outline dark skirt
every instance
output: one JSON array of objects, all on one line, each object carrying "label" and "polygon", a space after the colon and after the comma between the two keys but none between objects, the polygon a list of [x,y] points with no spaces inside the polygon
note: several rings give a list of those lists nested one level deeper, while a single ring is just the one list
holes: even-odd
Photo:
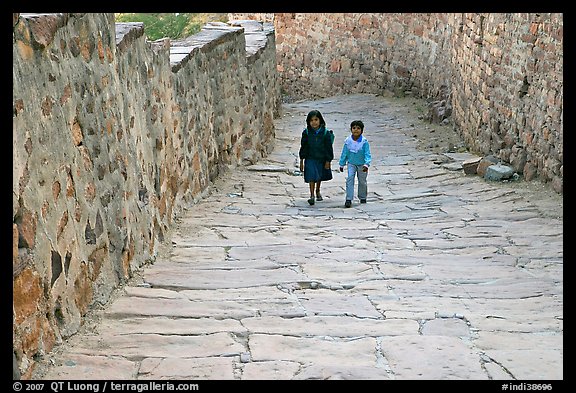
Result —
[{"label": "dark skirt", "polygon": [[306,183],[314,182],[331,180],[333,177],[331,169],[324,169],[324,161],[313,159],[305,159],[304,164],[304,179]]}]

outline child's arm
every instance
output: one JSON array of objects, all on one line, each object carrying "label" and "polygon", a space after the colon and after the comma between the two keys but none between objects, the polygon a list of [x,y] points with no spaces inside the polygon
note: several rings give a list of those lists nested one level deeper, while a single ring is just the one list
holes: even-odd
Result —
[{"label": "child's arm", "polygon": [[343,168],[347,161],[348,157],[348,149],[346,144],[344,144],[342,150],[339,161],[340,172],[343,172]]},{"label": "child's arm", "polygon": [[330,168],[330,163],[334,158],[334,154],[332,140],[330,136],[330,132],[326,132],[326,137],[324,138],[325,154],[325,168],[328,169]]},{"label": "child's arm", "polygon": [[300,160],[299,167],[300,172],[304,172],[304,159],[306,158],[307,152],[307,141],[308,137],[305,129],[302,133],[300,145],[299,156]]},{"label": "child's arm", "polygon": [[304,131],[306,131],[305,129],[302,133],[300,144],[299,155],[299,157],[302,161],[305,157],[306,158],[307,153],[308,137],[307,133]]},{"label": "child's arm", "polygon": [[370,148],[368,142],[366,142],[363,147],[364,153],[364,162],[362,171],[367,173],[371,163],[371,155]]}]

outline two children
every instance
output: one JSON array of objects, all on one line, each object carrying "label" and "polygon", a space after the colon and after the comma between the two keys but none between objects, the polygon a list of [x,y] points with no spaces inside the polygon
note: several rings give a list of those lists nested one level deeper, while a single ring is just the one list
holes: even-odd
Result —
[{"label": "two children", "polygon": [[[334,157],[332,145],[334,138],[333,132],[327,129],[323,117],[319,111],[313,109],[306,118],[307,126],[302,133],[299,153],[300,161],[300,171],[304,173],[304,182],[309,183],[310,193],[309,204],[314,205],[316,201],[323,201],[320,191],[321,182],[332,179],[330,164]],[[358,197],[361,203],[366,203],[367,193],[367,176],[371,161],[370,147],[367,139],[363,136],[364,126],[363,122],[355,119],[350,126],[351,134],[344,142],[339,162],[340,172],[342,172],[346,163],[348,169],[346,181],[346,196],[345,207],[351,207],[354,194],[355,178],[358,177]]]}]

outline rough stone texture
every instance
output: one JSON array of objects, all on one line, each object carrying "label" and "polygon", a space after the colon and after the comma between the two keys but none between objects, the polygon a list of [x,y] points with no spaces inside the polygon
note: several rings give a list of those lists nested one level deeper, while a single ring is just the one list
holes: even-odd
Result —
[{"label": "rough stone texture", "polygon": [[[260,165],[273,168],[268,172],[239,167],[217,180],[203,199],[185,212],[169,236],[171,240],[153,265],[144,267],[141,277],[120,290],[112,303],[86,318],[93,323],[43,359],[50,373],[37,375],[37,379],[71,379],[69,361],[73,353],[131,361],[140,368],[135,380],[193,378],[259,379],[468,380],[475,385],[481,380],[538,380],[557,385],[563,383],[563,198],[549,189],[534,189],[524,182],[495,182],[443,168],[436,154],[416,149],[412,126],[425,127],[424,121],[415,121],[417,111],[403,99],[359,94],[283,105],[283,117],[275,122],[280,135],[274,150]],[[301,175],[273,169],[280,165],[297,169],[300,128],[311,108],[317,108],[338,132],[334,149],[341,150],[349,118],[366,118],[365,136],[370,140],[373,159],[368,178],[368,203],[343,208],[345,175],[337,173],[332,181],[322,183],[324,200],[312,206],[307,204],[308,188]],[[86,358],[77,360],[76,368],[89,366],[106,376],[109,366]],[[469,156],[448,153],[452,159],[465,161]]]},{"label": "rough stone texture", "polygon": [[498,164],[490,165],[486,170],[484,177],[485,179],[493,181],[500,181],[504,179],[510,179],[514,173],[513,169],[506,165]]},{"label": "rough stone texture", "polygon": [[187,380],[208,380],[212,379],[221,380],[229,380],[234,379],[233,367],[234,358],[230,357],[216,358],[202,358],[192,359],[168,358],[147,358],[143,360],[139,372],[142,374],[141,379],[146,379],[157,380],[164,379]]},{"label": "rough stone texture", "polygon": [[[276,32],[278,69],[284,93],[293,99],[328,97],[337,94],[360,93],[381,93],[386,90],[394,91],[401,95],[411,94],[437,102],[445,101],[451,110],[450,122],[455,132],[461,135],[468,148],[480,155],[494,154],[503,161],[511,164],[529,180],[539,178],[559,193],[563,193],[563,13],[276,13],[273,18]],[[271,16],[241,14],[241,17],[265,20]]]},{"label": "rough stone texture", "polygon": [[468,175],[473,175],[477,174],[477,172],[478,166],[482,158],[480,157],[475,157],[477,158],[473,158],[463,161],[462,164],[462,168],[464,172]]},{"label": "rough stone texture", "polygon": [[[100,380],[104,379],[121,380],[129,380],[134,378],[138,373],[138,367],[136,363],[121,357],[95,356],[80,354],[70,354],[67,358],[65,366],[60,375],[54,375],[53,379],[88,380]],[[101,370],[105,370],[107,375],[103,376],[101,373]]]},{"label": "rough stone texture", "polygon": [[113,290],[133,276],[135,270],[156,257],[158,247],[179,211],[198,198],[216,178],[234,166],[250,164],[267,155],[274,146],[274,117],[279,117],[280,91],[275,65],[275,41],[273,25],[250,22],[245,35],[243,24],[207,26],[198,34],[180,42],[147,42],[142,23],[114,24],[114,14],[91,13],[87,14],[14,14],[13,77],[13,231],[17,244],[14,250],[14,348],[23,376],[31,373],[35,356],[49,351],[55,343],[75,333],[81,325],[81,318],[91,307],[107,303]]},{"label": "rough stone texture", "polygon": [[[390,364],[391,369],[395,372],[396,378],[401,379],[451,380],[458,379],[467,380],[471,379],[478,380],[488,379],[480,364],[479,354],[467,342],[455,337],[439,336],[425,336],[415,335],[413,336],[387,337],[382,339],[382,352]],[[400,363],[403,367],[399,368]]]}]

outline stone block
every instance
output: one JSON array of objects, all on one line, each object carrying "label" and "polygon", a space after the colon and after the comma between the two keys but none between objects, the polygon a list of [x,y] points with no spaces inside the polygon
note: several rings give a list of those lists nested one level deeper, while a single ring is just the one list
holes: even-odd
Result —
[{"label": "stone block", "polygon": [[488,167],[484,176],[485,180],[497,181],[510,178],[514,175],[514,170],[509,166],[500,164],[496,164]]},{"label": "stone block", "polygon": [[486,172],[486,169],[490,166],[498,163],[499,160],[496,157],[492,156],[487,156],[482,158],[477,167],[477,174],[480,176],[484,177]]},{"label": "stone block", "polygon": [[482,159],[482,157],[476,157],[478,158],[474,158],[466,160],[462,162],[462,167],[464,171],[465,174],[470,175],[474,175],[477,173],[477,169],[479,164]]}]

